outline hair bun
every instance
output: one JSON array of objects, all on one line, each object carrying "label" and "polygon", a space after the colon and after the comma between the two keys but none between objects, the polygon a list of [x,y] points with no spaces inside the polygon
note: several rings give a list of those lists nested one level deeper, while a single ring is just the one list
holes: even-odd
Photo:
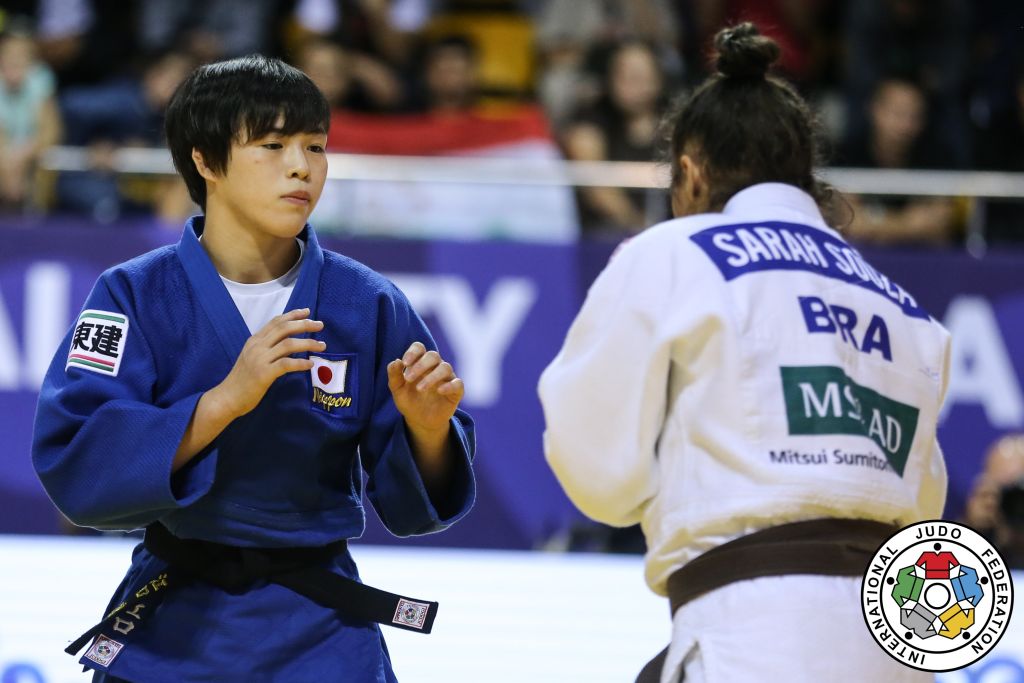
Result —
[{"label": "hair bun", "polygon": [[760,34],[756,26],[750,22],[745,22],[733,27],[724,29],[716,34],[714,43],[717,51],[716,67],[718,72],[727,78],[748,79],[764,78],[769,68],[779,57],[781,53],[779,46],[773,39]]}]

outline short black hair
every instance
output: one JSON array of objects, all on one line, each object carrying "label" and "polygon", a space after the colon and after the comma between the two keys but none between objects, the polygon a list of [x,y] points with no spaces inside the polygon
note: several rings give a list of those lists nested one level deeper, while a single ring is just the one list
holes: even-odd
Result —
[{"label": "short black hair", "polygon": [[[192,160],[193,147],[201,153],[206,164],[213,172],[226,173],[232,142],[261,137],[275,130],[287,135],[310,132],[327,133],[330,121],[329,106],[319,89],[304,73],[280,60],[259,55],[250,56],[204,65],[193,71],[177,89],[167,109],[164,128],[174,164],[186,184],[191,197],[205,212],[206,204],[206,184]],[[283,115],[283,125],[279,130],[276,124]]]}]

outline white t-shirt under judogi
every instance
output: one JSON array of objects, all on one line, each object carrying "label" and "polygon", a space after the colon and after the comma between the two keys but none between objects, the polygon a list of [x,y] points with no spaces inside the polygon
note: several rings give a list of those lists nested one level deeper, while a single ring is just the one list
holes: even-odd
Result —
[{"label": "white t-shirt under judogi", "polygon": [[221,275],[221,279],[251,334],[255,334],[278,315],[287,312],[286,307],[297,281],[306,245],[300,239],[296,239],[299,249],[299,256],[294,265],[284,274],[276,279],[265,282],[252,284],[235,282]]}]

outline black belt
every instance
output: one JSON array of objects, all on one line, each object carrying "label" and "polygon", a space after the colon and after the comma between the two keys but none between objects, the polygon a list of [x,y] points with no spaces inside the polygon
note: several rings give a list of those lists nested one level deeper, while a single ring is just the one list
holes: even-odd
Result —
[{"label": "black belt", "polygon": [[[676,571],[669,577],[667,586],[672,614],[689,601],[716,589],[739,581],[768,576],[799,575],[862,576],[874,553],[899,528],[890,524],[860,519],[825,518],[780,525],[752,533],[711,549]],[[646,665],[637,679],[637,683],[660,680],[661,671],[667,652],[667,648]]]},{"label": "black belt", "polygon": [[348,543],[344,540],[324,546],[312,548],[248,548],[177,538],[157,522],[147,527],[144,542],[150,553],[168,564],[168,569],[145,583],[101,621],[65,649],[70,654],[76,654],[91,639],[102,632],[126,635],[161,603],[167,591],[181,579],[198,579],[232,593],[246,592],[255,581],[264,580],[284,586],[322,606],[335,609],[351,619],[374,622],[421,633],[430,633],[438,608],[438,602],[410,598],[380,590],[332,572],[322,566],[346,550]]}]

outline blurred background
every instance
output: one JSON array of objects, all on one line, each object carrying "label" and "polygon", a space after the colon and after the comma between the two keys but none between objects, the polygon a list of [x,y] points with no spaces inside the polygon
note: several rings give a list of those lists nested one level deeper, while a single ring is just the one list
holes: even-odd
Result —
[{"label": "blurred background", "polygon": [[[479,422],[478,503],[472,515],[445,534],[395,543],[373,518],[356,553],[405,592],[409,577],[438,577],[454,605],[428,647],[388,633],[401,680],[628,680],[668,639],[667,608],[641,585],[642,539],[636,529],[614,530],[588,523],[575,513],[543,462],[536,379],[556,351],[589,285],[619,241],[669,216],[659,122],[671,102],[708,75],[709,38],[724,25],[751,19],[784,48],[778,73],[792,81],[817,111],[826,151],[821,173],[843,192],[850,208],[841,226],[872,263],[904,286],[953,333],[952,380],[940,434],[951,474],[946,518],[967,522],[993,539],[1010,565],[1024,569],[1024,3],[1018,0],[51,0],[0,0],[0,664],[2,683],[84,680],[60,648],[92,623],[121,577],[133,540],[70,527],[53,508],[32,473],[29,448],[35,398],[48,364],[98,274],[117,262],[178,239],[183,219],[196,212],[163,147],[162,114],[177,84],[198,64],[257,52],[280,57],[309,73],[332,104],[329,183],[311,221],[328,245],[390,276],[410,298],[467,384],[465,406]],[[966,671],[943,674],[940,681],[1024,681],[1024,629],[1012,629],[997,652]],[[427,581],[419,592],[446,601]]]}]

